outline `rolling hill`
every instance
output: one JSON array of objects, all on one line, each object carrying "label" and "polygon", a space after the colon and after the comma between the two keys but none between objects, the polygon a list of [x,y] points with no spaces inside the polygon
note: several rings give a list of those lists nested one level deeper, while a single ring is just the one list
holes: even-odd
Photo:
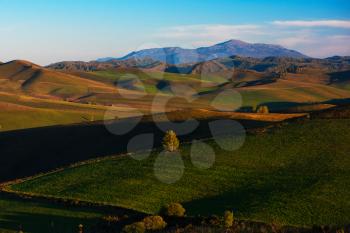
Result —
[{"label": "rolling hill", "polygon": [[135,93],[130,90],[118,90],[114,85],[58,71],[47,69],[26,61],[15,60],[7,63],[0,64],[0,131],[5,131],[18,129],[39,127],[43,126],[91,121],[104,119],[105,113],[108,109],[120,109],[120,115],[129,116],[125,112],[125,108],[100,104],[98,105],[84,100],[84,97],[95,98],[101,94],[110,95],[117,97],[122,93]]},{"label": "rolling hill", "polygon": [[[350,57],[332,57],[324,59],[275,57],[255,58],[232,56],[196,63],[190,63],[178,65],[168,64],[148,58],[139,59],[133,58],[125,60],[113,60],[106,62],[84,62],[78,61],[57,63],[44,67],[25,61],[18,60],[0,64],[0,103],[4,110],[0,115],[1,130],[7,130],[58,124],[62,124],[103,119],[104,112],[109,108],[123,105],[137,109],[143,113],[148,114],[152,111],[170,111],[186,108],[212,109],[211,103],[221,92],[232,91],[240,94],[242,99],[241,110],[253,109],[259,105],[267,105],[272,112],[284,111],[288,108],[304,104],[324,102],[333,100],[350,98]],[[154,104],[155,96],[160,95],[171,99],[175,93],[176,98],[169,102],[166,110],[160,105]],[[117,117],[132,116],[121,110]],[[180,95],[174,91],[180,86],[185,87]],[[194,102],[189,103],[185,96],[195,98]],[[223,104],[230,105],[230,99],[225,99]],[[27,114],[13,114],[23,112]],[[57,102],[53,103],[48,100]]]},{"label": "rolling hill", "polygon": [[[201,98],[205,102],[210,102],[219,92],[227,90],[235,90],[242,94],[243,102],[243,106],[255,106],[261,104],[267,104],[272,110],[279,110],[283,105],[287,106],[305,102],[322,102],[327,100],[349,98],[349,90],[350,76],[347,74],[350,69],[349,57],[333,57],[324,59],[304,58],[271,57],[263,58],[251,58],[236,56],[231,56],[198,63],[193,63],[177,65],[172,65],[156,62],[151,59],[147,59],[148,64],[155,64],[155,66],[144,66],[144,60],[139,60],[141,65],[137,68],[135,66],[135,59],[119,61],[99,62],[101,63],[92,62],[87,64],[98,64],[106,66],[111,65],[112,68],[105,69],[89,72],[80,72],[80,75],[88,75],[91,77],[97,77],[100,81],[108,79],[116,82],[123,79],[122,74],[126,74],[129,72],[136,75],[146,85],[146,89],[153,92],[157,90],[158,83],[162,83],[170,87],[179,83],[195,88]],[[120,86],[121,89],[130,89],[136,84],[129,79]],[[76,71],[76,69],[69,70],[69,66],[61,66],[60,70],[64,70],[68,72]],[[208,83],[207,87],[199,87],[197,85],[204,82]],[[49,68],[54,68],[58,66],[54,64]],[[169,77],[162,81],[162,76]],[[124,65],[120,68],[120,63]]]},{"label": "rolling hill", "polygon": [[0,80],[1,84],[0,91],[8,92],[8,91],[28,94],[37,97],[62,99],[67,98],[77,98],[84,95],[101,92],[107,93],[111,93],[115,92],[115,88],[102,83],[91,80],[84,79],[80,77],[44,68],[27,61],[16,60],[6,63],[0,65]]}]

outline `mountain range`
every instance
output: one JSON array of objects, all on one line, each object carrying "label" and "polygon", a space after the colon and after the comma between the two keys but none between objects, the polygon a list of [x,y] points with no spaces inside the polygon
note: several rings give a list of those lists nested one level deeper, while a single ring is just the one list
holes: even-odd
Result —
[{"label": "mountain range", "polygon": [[110,57],[97,59],[98,62],[104,62],[112,60],[128,60],[132,58],[137,59],[151,58],[151,59],[169,64],[176,65],[186,63],[196,63],[210,60],[218,58],[227,57],[235,55],[237,56],[258,58],[273,57],[307,58],[307,56],[297,51],[288,49],[278,45],[255,43],[249,43],[238,40],[230,40],[225,42],[206,47],[202,47],[195,49],[186,49],[178,47],[152,48],[132,52],[120,58],[116,58]]},{"label": "mountain range", "polygon": [[217,74],[225,72],[231,72],[235,69],[250,70],[258,72],[277,73],[302,73],[308,70],[318,70],[324,72],[332,72],[350,70],[350,57],[344,57],[336,56],[324,59],[310,58],[271,57],[261,58],[234,56],[229,57],[217,58],[212,60],[195,63],[187,63],[175,65],[154,60],[150,58],[142,58],[138,59],[134,58],[130,58],[126,60],[122,60],[114,59],[103,62],[93,61],[89,62],[77,61],[68,61],[55,63],[46,67],[50,69],[68,72],[89,72],[109,70],[132,69],[147,71],[155,71],[171,73],[188,74]]}]

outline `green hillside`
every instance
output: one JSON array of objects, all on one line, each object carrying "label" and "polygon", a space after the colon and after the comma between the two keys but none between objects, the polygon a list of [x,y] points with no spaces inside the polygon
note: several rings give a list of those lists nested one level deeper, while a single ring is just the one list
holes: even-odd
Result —
[{"label": "green hillside", "polygon": [[[350,160],[348,156],[350,136],[350,120],[313,120],[298,124],[289,124],[268,134],[247,136],[244,146],[237,151],[229,152],[219,149],[212,139],[206,142],[216,150],[215,166],[206,170],[195,168],[190,161],[190,145],[184,145],[181,150],[185,166],[183,177],[175,184],[171,185],[163,183],[156,179],[153,171],[154,161],[157,156],[158,152],[154,152],[148,159],[140,161],[135,160],[129,157],[111,158],[39,177],[11,186],[13,190],[67,198],[77,198],[94,202],[101,202],[151,213],[157,212],[162,206],[170,202],[177,201],[184,203],[189,215],[198,214],[220,214],[226,209],[233,209],[237,218],[260,220],[266,222],[277,222],[282,224],[303,225],[324,224],[345,224],[349,222],[350,196],[348,190],[350,186]],[[221,138],[223,143],[231,143],[231,138]],[[173,169],[178,170],[177,164]],[[205,149],[202,154],[208,153]]]}]

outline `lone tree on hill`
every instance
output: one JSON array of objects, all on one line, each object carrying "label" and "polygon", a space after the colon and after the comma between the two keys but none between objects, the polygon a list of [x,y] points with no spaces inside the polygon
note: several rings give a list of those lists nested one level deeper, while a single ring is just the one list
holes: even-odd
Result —
[{"label": "lone tree on hill", "polygon": [[165,135],[163,139],[163,146],[167,151],[172,152],[176,151],[178,149],[179,145],[179,141],[177,137],[175,132],[172,130],[168,130]]},{"label": "lone tree on hill", "polygon": [[257,110],[257,113],[268,114],[269,113],[269,109],[268,106],[259,106]]}]

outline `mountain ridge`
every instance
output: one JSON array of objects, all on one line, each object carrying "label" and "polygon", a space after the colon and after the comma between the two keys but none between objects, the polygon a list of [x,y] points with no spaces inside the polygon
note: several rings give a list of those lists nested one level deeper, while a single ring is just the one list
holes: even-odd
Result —
[{"label": "mountain ridge", "polygon": [[[99,62],[95,61],[89,62],[81,62],[77,61],[73,62],[60,62],[49,65],[47,68],[51,69],[71,72],[82,71],[90,71],[113,70],[123,68],[134,68],[142,70],[150,70],[163,72],[187,74],[205,72],[213,69],[210,64],[212,64],[222,70],[239,69],[252,70],[260,72],[282,72],[297,73],[309,68],[314,69],[323,69],[329,72],[349,70],[350,68],[350,57],[333,57],[324,59],[310,58],[295,58],[275,57],[257,58],[235,56],[212,59],[212,60],[195,63],[188,63],[177,65],[173,65],[158,61],[149,58],[139,59],[131,58],[127,60],[111,60],[107,62]],[[206,67],[209,69],[199,69],[196,67]]]},{"label": "mountain ridge", "polygon": [[140,59],[145,58],[149,58],[170,64],[175,65],[186,63],[196,63],[211,60],[217,58],[227,57],[235,55],[244,57],[263,58],[272,56],[277,57],[307,58],[307,56],[297,51],[285,48],[279,45],[259,43],[250,43],[239,40],[234,40],[233,39],[216,44],[212,46],[202,47],[194,49],[187,49],[179,47],[150,48],[132,52],[122,57],[116,58],[100,58],[95,61],[104,62],[111,60],[127,60],[131,58]]}]

